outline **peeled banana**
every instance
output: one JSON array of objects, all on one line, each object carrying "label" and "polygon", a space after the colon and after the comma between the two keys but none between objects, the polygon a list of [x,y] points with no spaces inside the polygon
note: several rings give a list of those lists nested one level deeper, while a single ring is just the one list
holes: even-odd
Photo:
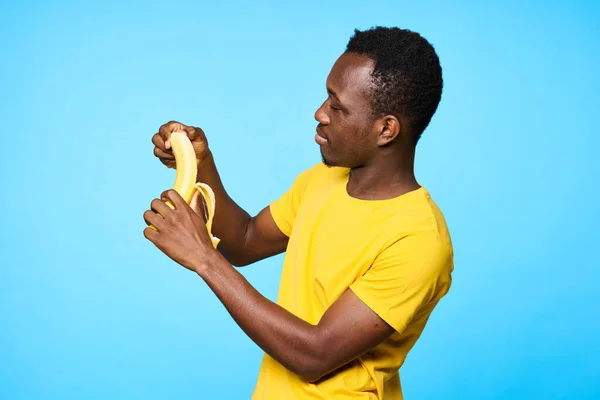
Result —
[{"label": "peeled banana", "polygon": [[[204,199],[207,206],[208,217],[206,223],[207,230],[213,246],[216,248],[220,240],[211,234],[211,232],[216,203],[214,193],[209,185],[200,182],[196,183],[197,175],[197,169],[196,158],[192,143],[185,132],[173,132],[170,137],[170,142],[176,163],[176,176],[173,188],[189,205],[197,189]],[[169,207],[174,208],[174,206],[168,201],[164,201]],[[150,228],[157,230],[154,226],[150,225]]]},{"label": "peeled banana", "polygon": [[173,187],[189,205],[194,194],[197,175],[197,169],[196,158],[193,146],[186,133],[182,132],[173,132],[169,139],[176,162],[176,177]]}]

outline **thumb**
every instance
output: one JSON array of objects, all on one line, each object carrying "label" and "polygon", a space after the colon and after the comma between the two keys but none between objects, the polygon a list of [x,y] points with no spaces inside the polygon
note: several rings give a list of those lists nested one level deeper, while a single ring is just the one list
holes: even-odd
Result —
[{"label": "thumb", "polygon": [[184,130],[186,133],[189,139],[193,141],[196,136],[196,132],[194,127],[192,126],[185,126]]}]

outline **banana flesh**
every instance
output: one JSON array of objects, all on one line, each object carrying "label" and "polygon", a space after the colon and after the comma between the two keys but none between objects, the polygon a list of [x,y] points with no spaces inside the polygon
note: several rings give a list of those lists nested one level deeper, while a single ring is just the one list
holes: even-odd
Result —
[{"label": "banana flesh", "polygon": [[171,145],[176,162],[176,177],[173,187],[189,205],[195,192],[195,186],[197,175],[197,166],[195,153],[191,142],[185,132],[173,132],[169,140]]},{"label": "banana flesh", "polygon": [[[196,158],[192,143],[185,132],[173,132],[170,137],[170,143],[176,162],[176,176],[173,189],[178,192],[185,201],[189,205],[197,189],[204,199],[207,207],[208,217],[206,223],[208,234],[215,249],[221,240],[211,234],[212,225],[215,209],[216,202],[214,193],[210,186],[204,183],[196,182],[197,176],[197,169]],[[164,202],[171,208],[175,207],[168,201]],[[150,228],[157,230],[154,226],[150,225]]]}]

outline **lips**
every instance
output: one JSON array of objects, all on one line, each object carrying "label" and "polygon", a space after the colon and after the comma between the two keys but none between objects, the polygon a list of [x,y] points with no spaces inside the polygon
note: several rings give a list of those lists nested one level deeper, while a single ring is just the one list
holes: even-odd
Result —
[{"label": "lips", "polygon": [[315,136],[315,142],[321,146],[327,144],[328,142],[327,138],[323,135],[321,131],[317,127],[317,132]]}]

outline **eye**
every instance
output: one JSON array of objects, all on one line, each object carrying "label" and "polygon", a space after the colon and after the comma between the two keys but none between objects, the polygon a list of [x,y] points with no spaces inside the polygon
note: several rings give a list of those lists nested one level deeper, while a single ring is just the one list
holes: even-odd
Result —
[{"label": "eye", "polygon": [[332,105],[332,104],[329,105],[330,109],[331,109],[335,111],[340,111],[341,109],[337,107]]}]

